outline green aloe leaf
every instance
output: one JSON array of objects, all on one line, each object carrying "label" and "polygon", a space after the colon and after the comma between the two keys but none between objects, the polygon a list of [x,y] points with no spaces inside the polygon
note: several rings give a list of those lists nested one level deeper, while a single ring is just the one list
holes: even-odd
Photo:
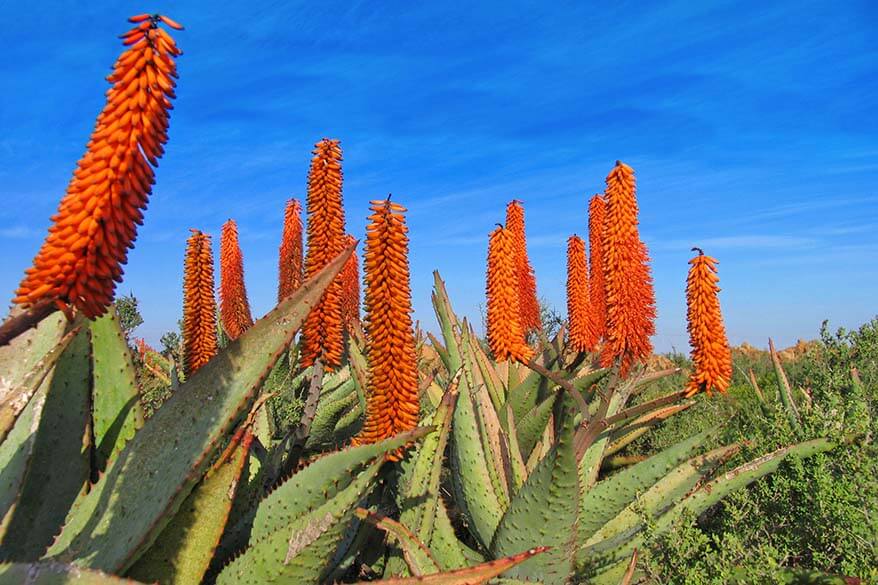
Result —
[{"label": "green aloe leaf", "polygon": [[585,492],[580,502],[579,515],[579,528],[578,541],[583,544],[598,530],[631,503],[639,493],[643,493],[677,466],[692,456],[708,439],[716,434],[717,429],[710,429],[679,442],[641,462],[625,469],[599,482]]},{"label": "green aloe leaf", "polygon": [[572,566],[572,550],[576,535],[576,518],[579,496],[579,484],[574,442],[573,408],[564,413],[564,422],[556,443],[548,454],[540,463],[515,496],[497,528],[491,547],[494,557],[510,555],[515,551],[541,546],[551,547],[548,552],[513,568],[507,576],[520,579],[537,579],[547,585],[567,583]]},{"label": "green aloe leaf", "polygon": [[134,435],[135,431],[143,425],[144,415],[140,402],[138,388],[130,350],[124,336],[114,306],[105,315],[90,323],[92,346],[92,359],[93,387],[92,394],[93,430],[96,449],[96,461],[98,469],[104,469],[108,460],[117,454]]},{"label": "green aloe leaf", "polygon": [[[661,534],[669,530],[684,513],[700,514],[729,494],[776,470],[787,457],[805,457],[834,448],[835,444],[825,439],[815,439],[801,443],[782,448],[751,461],[721,475],[712,481],[705,483],[656,519],[654,534]],[[645,546],[645,539],[642,532],[632,537],[627,535],[608,541],[602,541],[583,550],[583,557],[592,568],[599,570],[630,556],[635,547],[641,549]]]},{"label": "green aloe leaf", "polygon": [[431,428],[419,428],[376,443],[349,448],[329,454],[318,459],[277,487],[260,503],[255,516],[251,535],[251,539],[259,539],[280,528],[291,523],[346,488],[359,470],[385,454],[422,437],[430,432]]},{"label": "green aloe leaf", "polygon": [[[378,513],[371,512],[359,507],[355,512],[357,517],[370,523],[386,533],[395,546],[400,549],[408,569],[408,574],[421,575],[428,573],[435,573],[441,571],[438,563],[424,543],[403,524]],[[385,575],[400,575],[388,566]]]},{"label": "green aloe leaf", "polygon": [[147,582],[157,582],[163,585],[186,585],[201,582],[206,572],[227,522],[238,486],[241,481],[253,436],[249,431],[238,434],[220,459],[210,470],[187,498],[177,514],[165,528],[150,548],[127,573],[130,577]]},{"label": "green aloe leaf", "polygon": [[445,343],[446,350],[444,354],[439,355],[445,359],[445,365],[450,375],[461,367],[461,352],[457,338],[453,329],[459,325],[451,305],[445,286],[438,272],[434,270],[434,289],[431,296],[434,308]]},{"label": "green aloe leaf", "polygon": [[90,362],[89,331],[83,327],[60,356],[51,374],[45,379],[48,384],[38,425],[35,429],[35,437],[27,467],[20,489],[20,495],[6,519],[1,551],[4,560],[33,561],[40,558],[60,530],[70,507],[87,484],[91,473],[91,448],[87,431],[90,420]]},{"label": "green aloe leaf", "polygon": [[[31,369],[17,387],[7,387],[0,390],[3,397],[0,407],[0,471],[0,519],[18,496],[19,489],[32,451],[32,445],[37,435],[32,432],[40,418],[45,399],[45,389],[47,376],[51,379],[56,364],[69,345],[81,331],[81,327],[77,327],[65,335],[51,351]],[[8,445],[5,441],[11,431],[13,436]],[[23,413],[27,413],[21,425],[17,425]],[[33,404],[35,396],[39,396],[39,404]],[[0,541],[4,530],[0,528]]]},{"label": "green aloe leaf", "polygon": [[645,492],[636,496],[627,506],[592,535],[585,543],[586,548],[603,541],[620,540],[629,536],[640,528],[642,514],[654,515],[670,506],[681,499],[700,482],[711,475],[717,467],[739,451],[739,445],[731,445],[718,448],[689,460],[671,470]]},{"label": "green aloe leaf", "polygon": [[[486,583],[524,562],[546,552],[546,548],[538,547],[518,554],[484,563],[474,566],[455,570],[415,577],[402,577],[386,579],[380,581],[388,585],[472,585]],[[368,585],[369,582],[357,582],[357,585]]]},{"label": "green aloe leaf", "polygon": [[610,368],[600,368],[589,372],[571,380],[571,384],[577,389],[582,392],[588,392],[594,384],[599,383],[611,371]]},{"label": "green aloe leaf", "polygon": [[507,400],[511,406],[516,420],[521,421],[527,412],[531,411],[538,403],[540,387],[544,379],[540,374],[534,371],[530,371],[524,379],[518,384],[509,388]]},{"label": "green aloe leaf", "polygon": [[473,535],[486,549],[491,541],[497,526],[505,510],[496,492],[487,461],[488,454],[484,450],[469,385],[467,379],[462,379],[459,399],[453,414],[452,433],[453,438],[451,452],[452,480],[455,491],[455,501],[461,508]]},{"label": "green aloe leaf", "polygon": [[40,563],[17,563],[0,565],[0,585],[97,585],[137,585],[138,582],[97,571],[85,570],[79,567],[51,562],[42,562]]},{"label": "green aloe leaf", "polygon": [[313,449],[319,446],[324,446],[332,444],[335,438],[335,430],[339,421],[346,411],[360,404],[353,380],[349,380],[341,385],[338,389],[329,394],[325,397],[321,397],[305,444],[305,449]]},{"label": "green aloe leaf", "polygon": [[438,498],[432,536],[429,542],[429,547],[440,566],[444,570],[448,570],[466,567],[471,559],[481,562],[485,559],[459,540],[449,518],[447,509],[443,500]]},{"label": "green aloe leaf", "polygon": [[277,359],[285,352],[298,328],[352,251],[352,246],[333,261],[188,379],[150,419],[109,465],[103,478],[74,508],[63,531],[47,553],[50,558],[86,567],[117,572],[126,570],[152,543],[202,476],[223,438],[227,436],[250,407]]},{"label": "green aloe leaf", "polygon": [[553,409],[559,395],[557,391],[536,405],[519,419],[513,412],[513,416],[516,421],[515,425],[517,433],[517,442],[519,446],[521,457],[526,460],[530,457],[531,453],[539,440],[542,436],[552,414]]},{"label": "green aloe leaf", "polygon": [[[402,462],[402,474],[398,482],[397,497],[397,505],[400,511],[400,523],[410,528],[419,542],[428,543],[432,540],[437,510],[440,503],[439,485],[445,449],[449,439],[452,415],[458,395],[460,372],[452,380],[436,412],[425,421],[437,427],[438,431],[426,437],[413,453]],[[408,574],[399,556],[393,556],[388,561],[388,569],[392,574],[401,575]],[[435,569],[442,568],[442,564]]]},{"label": "green aloe leaf", "polygon": [[65,333],[67,322],[62,314],[56,313],[47,317],[35,327],[18,336],[8,345],[0,346],[0,445],[4,441],[18,418],[27,406],[64,349],[72,339],[72,335]]},{"label": "green aloe leaf", "polygon": [[[260,505],[253,523],[249,548],[225,567],[217,579],[218,585],[226,583],[265,583],[280,578],[297,583],[318,583],[333,570],[333,559],[353,516],[353,511],[372,487],[383,462],[383,455],[428,433],[430,429],[420,428],[372,445],[366,445],[332,454],[313,463],[272,492]],[[329,474],[347,474],[346,481],[330,482]],[[364,464],[369,466],[353,477],[352,470]],[[314,469],[322,461],[323,465]]]}]

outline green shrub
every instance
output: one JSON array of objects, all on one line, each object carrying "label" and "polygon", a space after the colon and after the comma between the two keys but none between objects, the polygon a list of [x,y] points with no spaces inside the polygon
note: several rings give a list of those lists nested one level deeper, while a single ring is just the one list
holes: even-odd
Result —
[{"label": "green shrub", "polygon": [[[802,424],[794,429],[778,398],[777,382],[768,360],[737,355],[735,383],[726,396],[708,398],[702,395],[690,410],[674,418],[630,447],[632,452],[651,454],[687,434],[714,425],[719,418],[732,417],[717,444],[741,440],[745,445],[730,466],[766,453],[783,444],[825,435],[844,443],[832,451],[806,459],[789,459],[777,472],[732,495],[700,517],[695,525],[685,519],[673,530],[653,539],[644,567],[651,581],[665,583],[798,583],[785,568],[817,571],[878,581],[878,450],[873,440],[878,376],[878,319],[852,332],[841,330],[832,335],[824,322],[820,342],[794,363],[784,363],[800,409]],[[752,367],[765,398],[764,404],[740,374]],[[850,368],[857,368],[861,384],[854,382]]]}]

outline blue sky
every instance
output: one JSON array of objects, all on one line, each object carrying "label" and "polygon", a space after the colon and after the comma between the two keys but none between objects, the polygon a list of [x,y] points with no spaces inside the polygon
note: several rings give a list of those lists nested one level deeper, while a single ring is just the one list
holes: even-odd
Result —
[{"label": "blue sky", "polygon": [[369,200],[391,194],[410,209],[412,279],[416,318],[433,327],[429,296],[432,269],[440,269],[458,311],[478,319],[483,297],[487,233],[503,218],[505,202],[517,197],[525,202],[530,250],[541,295],[563,312],[565,240],[572,233],[586,234],[588,197],[599,190],[617,158],[637,170],[642,235],[651,250],[658,305],[657,350],[686,349],[684,285],[692,245],[720,259],[721,299],[731,342],[764,345],[770,335],[781,345],[816,336],[823,318],[835,326],[855,327],[876,315],[878,231],[878,5],[869,0],[840,2],[407,2],[60,2],[39,2],[0,2],[4,43],[0,72],[0,188],[5,205],[0,208],[0,289],[12,292],[38,248],[103,103],[108,70],[122,48],[115,36],[127,30],[126,17],[137,12],[163,12],[187,25],[174,35],[184,52],[169,142],[120,293],[135,292],[146,322],[137,332],[153,342],[180,317],[183,246],[190,226],[212,233],[217,246],[221,224],[230,216],[238,221],[250,301],[257,315],[272,308],[276,293],[276,261],[285,199],[304,196],[310,149],[322,136],[340,138],[344,152],[344,194],[349,232],[362,239]]}]

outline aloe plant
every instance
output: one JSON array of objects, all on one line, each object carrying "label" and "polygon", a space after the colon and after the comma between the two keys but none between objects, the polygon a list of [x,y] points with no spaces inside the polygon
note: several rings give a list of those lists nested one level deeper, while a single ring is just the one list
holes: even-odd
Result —
[{"label": "aloe plant", "polygon": [[[360,333],[352,331],[344,366],[324,374],[322,366],[301,369],[290,346],[305,315],[346,260],[343,254],[184,382],[151,418],[144,420],[128,348],[112,314],[90,323],[51,317],[0,350],[5,385],[1,409],[0,555],[12,563],[0,566],[0,585],[31,573],[37,583],[85,582],[260,583],[281,579],[304,583],[382,578],[389,583],[482,583],[497,577],[504,583],[632,582],[636,575],[636,551],[646,546],[644,530],[647,518],[654,531],[668,530],[682,513],[700,513],[725,495],[776,469],[784,459],[832,449],[825,439],[790,445],[729,471],[724,464],[740,447],[733,444],[703,451],[721,425],[609,474],[606,463],[624,447],[691,404],[679,392],[631,406],[628,402],[660,374],[635,371],[623,380],[616,370],[593,367],[592,355],[572,355],[561,337],[543,342],[530,363],[498,362],[489,355],[467,321],[456,316],[438,273],[432,297],[442,335],[421,346],[421,428],[378,443],[352,448],[345,446],[363,423],[368,366]],[[266,411],[271,392],[292,392],[305,403],[301,422],[290,428],[275,428]],[[407,454],[397,464],[384,457],[405,445]],[[263,386],[269,375],[283,382]]]}]

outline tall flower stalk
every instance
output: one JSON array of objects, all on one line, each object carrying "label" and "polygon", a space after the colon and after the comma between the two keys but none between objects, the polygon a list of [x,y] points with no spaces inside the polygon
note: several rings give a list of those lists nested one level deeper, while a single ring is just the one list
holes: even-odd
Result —
[{"label": "tall flower stalk", "polygon": [[303,284],[303,251],[301,209],[301,203],[296,199],[290,199],[287,203],[285,211],[281,245],[279,251],[278,303],[298,289]]},{"label": "tall flower stalk", "polygon": [[589,282],[590,286],[589,293],[593,328],[597,342],[605,336],[607,316],[603,253],[603,241],[606,216],[606,202],[601,194],[596,194],[591,199],[589,203],[588,221],[589,229]]},{"label": "tall flower stalk", "polygon": [[230,218],[222,227],[220,247],[220,313],[224,331],[229,338],[233,340],[238,338],[241,334],[253,325],[253,321],[248,301],[244,279],[243,260],[239,242],[236,222]]},{"label": "tall flower stalk", "polygon": [[411,316],[412,311],[408,254],[408,240],[404,214],[406,208],[388,199],[381,201],[372,201],[364,257],[365,287],[365,324],[369,370],[366,416],[362,431],[354,440],[355,444],[372,443],[416,427],[419,419],[419,405],[416,349]]},{"label": "tall flower stalk", "polygon": [[690,266],[686,288],[688,329],[692,351],[691,356],[694,369],[686,389],[688,397],[702,391],[710,393],[712,389],[722,392],[726,391],[731,381],[732,371],[731,354],[722,317],[718,296],[719,291],[717,269],[717,260],[704,254],[700,248],[692,248],[699,254],[689,261]]},{"label": "tall flower stalk", "polygon": [[[354,251],[346,262],[339,276],[341,283],[341,317],[344,328],[348,330],[360,319],[360,299],[359,266],[356,251]],[[348,234],[345,239],[345,248],[354,244],[356,240],[352,235]]]},{"label": "tall flower stalk", "polygon": [[188,240],[184,268],[183,345],[184,368],[187,376],[192,374],[205,364],[216,354],[218,349],[217,342],[216,303],[214,293],[214,272],[210,236],[198,230],[192,229],[192,234]]},{"label": "tall flower stalk", "polygon": [[606,180],[606,212],[603,243],[603,252],[607,313],[607,327],[606,338],[601,357],[602,364],[606,367],[618,361],[621,375],[625,376],[633,363],[645,361],[652,352],[650,337],[654,332],[655,300],[647,250],[638,233],[638,208],[635,191],[635,180],[633,168],[618,161]]},{"label": "tall flower stalk", "polygon": [[519,200],[513,200],[507,205],[506,214],[506,227],[513,235],[514,243],[515,265],[520,322],[525,334],[541,328],[540,308],[537,296],[535,274],[527,253],[524,209]]},{"label": "tall flower stalk", "polygon": [[567,258],[567,282],[566,286],[568,317],[568,344],[573,351],[580,352],[593,351],[597,341],[594,329],[594,321],[590,307],[588,272],[584,242],[580,237],[573,235],[568,239]]},{"label": "tall flower stalk", "polygon": [[87,147],[55,215],[47,237],[16,292],[15,302],[27,307],[49,299],[65,310],[71,304],[91,319],[100,316],[113,301],[116,283],[121,282],[128,249],[133,247],[137,225],[141,225],[154,179],[153,169],[164,152],[163,146],[166,142],[171,99],[175,98],[176,58],[181,53],[168,33],[158,25],[162,22],[179,30],[180,25],[161,15],[141,15],[128,19],[137,24],[121,38],[127,48],[119,57],[108,80],[112,85]]},{"label": "tall flower stalk", "polygon": [[[342,171],[341,167],[342,153],[338,140],[324,139],[316,144],[309,173],[307,204],[308,222],[307,231],[308,247],[305,262],[305,276],[310,279],[345,249],[345,222],[342,201]],[[309,314],[302,329],[303,341],[301,361],[303,367],[311,366],[318,357],[327,370],[340,366],[343,352],[343,326],[341,316],[341,280],[336,278],[329,286],[321,299]]]},{"label": "tall flower stalk", "polygon": [[487,293],[487,338],[494,357],[499,361],[511,359],[526,363],[534,353],[526,343],[524,331],[520,321],[518,281],[516,271],[515,235],[509,230],[499,225],[489,237],[486,295]]}]

